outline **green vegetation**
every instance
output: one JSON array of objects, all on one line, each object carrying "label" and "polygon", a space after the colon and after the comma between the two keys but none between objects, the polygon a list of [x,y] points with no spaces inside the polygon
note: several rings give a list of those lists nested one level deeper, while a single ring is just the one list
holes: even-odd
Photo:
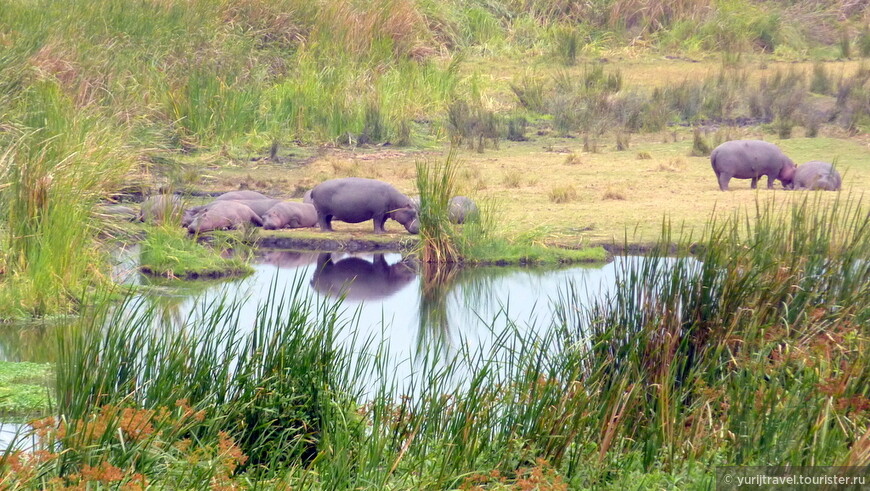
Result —
[{"label": "green vegetation", "polygon": [[44,415],[49,412],[51,377],[51,365],[26,362],[0,362],[0,413],[6,418],[11,417],[15,419]]},{"label": "green vegetation", "polygon": [[[499,152],[500,141],[524,142],[529,128],[546,135],[581,136],[589,153],[601,152],[613,136],[620,150],[645,144],[639,133],[664,131],[671,123],[698,124],[753,118],[784,138],[841,128],[854,135],[868,132],[870,70],[858,63],[838,63],[839,58],[867,55],[867,14],[844,2],[752,2],[748,0],[693,0],[674,3],[627,0],[575,3],[458,0],[443,2],[400,0],[318,2],[249,0],[234,2],[155,0],[132,2],[109,0],[64,2],[8,0],[0,14],[0,200],[2,236],[0,317],[24,317],[76,312],[86,290],[107,280],[105,261],[94,240],[108,230],[92,213],[96,201],[128,192],[212,185],[258,158],[282,165],[294,146],[391,144],[430,148],[449,140],[480,152]],[[656,67],[654,76],[625,71],[612,61],[662,57],[714,60],[720,73],[687,79],[685,66]],[[808,83],[806,70],[767,70],[767,62],[805,60],[845,67],[824,80],[818,71]],[[503,173],[510,188],[523,189],[527,169]],[[320,170],[306,177],[308,186],[330,175]],[[747,75],[758,60],[760,77]]]},{"label": "green vegetation", "polygon": [[[867,379],[870,310],[865,300],[870,281],[870,216],[846,201],[829,208],[811,198],[778,211],[766,204],[733,217],[712,223],[704,237],[679,236],[664,225],[664,240],[643,260],[627,261],[616,273],[615,287],[587,303],[570,284],[553,305],[559,321],[549,330],[527,330],[512,322],[493,332],[493,343],[459,350],[441,364],[423,354],[413,378],[400,380],[386,371],[388,350],[375,339],[337,343],[337,317],[339,305],[311,302],[301,281],[281,296],[276,292],[259,307],[253,323],[237,318],[238,305],[226,299],[198,305],[180,324],[161,325],[160,314],[140,303],[113,309],[97,301],[66,333],[57,367],[58,418],[37,421],[34,432],[46,437],[43,454],[8,454],[2,463],[4,485],[28,487],[130,482],[172,488],[188,482],[314,489],[546,488],[711,487],[716,465],[808,465],[865,466],[870,388]],[[667,257],[672,243],[698,246],[698,257]]]},{"label": "green vegetation", "polygon": [[148,228],[146,237],[141,244],[140,269],[150,275],[176,279],[214,278],[230,276],[247,275],[253,271],[245,259],[244,251],[248,248],[232,236],[224,236],[226,241],[235,245],[234,256],[226,258],[221,255],[222,250],[230,248],[219,245],[209,248],[190,238],[186,229],[170,224]]},{"label": "green vegetation", "polygon": [[[536,228],[519,236],[508,237],[507,232],[496,232],[496,204],[490,201],[480,203],[478,212],[468,217],[462,225],[452,223],[449,217],[450,198],[465,193],[459,189],[461,164],[454,149],[450,150],[443,163],[424,160],[417,160],[417,188],[420,198],[420,240],[417,249],[423,263],[451,264],[455,263],[474,264],[530,264],[607,261],[607,252],[601,247],[588,247],[578,250],[546,246],[536,238],[542,232]],[[569,201],[565,199],[551,199],[557,202]]]}]

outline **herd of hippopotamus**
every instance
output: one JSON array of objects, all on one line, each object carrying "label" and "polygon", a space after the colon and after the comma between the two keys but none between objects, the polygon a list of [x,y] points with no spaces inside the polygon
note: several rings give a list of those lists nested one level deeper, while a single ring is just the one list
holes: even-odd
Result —
[{"label": "herd of hippopotamus", "polygon": [[[331,231],[333,219],[355,224],[372,219],[375,233],[385,233],[384,225],[388,217],[402,224],[409,233],[416,234],[419,230],[418,212],[419,200],[403,194],[390,184],[379,180],[354,177],[325,180],[306,193],[302,202],[282,201],[255,191],[245,190],[224,193],[205,205],[183,209],[180,197],[172,195],[156,195],[145,200],[137,217],[143,221],[162,221],[166,216],[180,215],[181,224],[194,234],[224,229],[234,229],[250,224],[272,230],[286,228],[299,228],[319,226],[322,231]],[[472,199],[462,196],[455,196],[449,202],[448,217],[452,223],[462,223],[479,209]]]},{"label": "herd of hippopotamus", "polygon": [[[385,233],[384,222],[389,218],[401,223],[409,233],[416,234],[419,230],[419,199],[408,197],[389,183],[373,179],[349,177],[324,181],[306,193],[302,202],[283,201],[250,190],[234,191],[220,195],[206,205],[183,209],[180,197],[169,195],[153,196],[144,201],[138,216],[140,220],[159,221],[167,214],[180,214],[182,225],[192,233],[201,233],[221,229],[234,229],[250,223],[268,229],[298,228],[319,226],[322,231],[332,231],[332,219],[356,224],[372,219],[375,233]],[[768,176],[768,188],[772,188],[774,180],[780,180],[786,189],[837,190],[841,188],[841,177],[832,164],[813,160],[797,166],[774,144],[759,140],[731,140],[720,145],[711,152],[711,163],[721,191],[727,191],[730,179],[751,179],[751,188],[756,189],[758,178]],[[463,196],[454,196],[449,203],[449,219],[454,223],[461,223],[478,209],[472,200]]]},{"label": "herd of hippopotamus", "polygon": [[797,167],[775,144],[759,140],[733,140],[724,143],[715,148],[711,154],[711,163],[721,190],[727,191],[730,178],[751,179],[751,187],[755,190],[758,180],[763,176],[768,176],[768,188],[772,189],[774,180],[779,179],[785,189],[839,190],[842,182],[840,175],[831,163],[819,161],[809,161]]}]

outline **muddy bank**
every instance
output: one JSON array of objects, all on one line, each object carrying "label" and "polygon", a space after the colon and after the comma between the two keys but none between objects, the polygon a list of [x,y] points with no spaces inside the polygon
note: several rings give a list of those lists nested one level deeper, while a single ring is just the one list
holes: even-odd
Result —
[{"label": "muddy bank", "polygon": [[354,237],[345,239],[275,236],[260,236],[255,243],[260,247],[282,249],[325,251],[361,252],[384,251],[406,252],[412,250],[419,241],[415,238],[400,238],[392,240],[376,240]]}]

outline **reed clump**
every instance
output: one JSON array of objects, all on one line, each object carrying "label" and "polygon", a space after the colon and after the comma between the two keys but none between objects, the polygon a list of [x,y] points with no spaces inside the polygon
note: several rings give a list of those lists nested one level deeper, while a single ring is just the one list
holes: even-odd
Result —
[{"label": "reed clump", "polygon": [[20,94],[17,103],[23,116],[0,139],[4,150],[0,155],[0,208],[3,212],[5,226],[1,264],[5,274],[0,280],[0,318],[39,316],[75,312],[81,297],[90,286],[107,280],[99,265],[104,263],[96,238],[105,227],[95,212],[96,201],[112,191],[133,167],[133,161],[119,135],[110,122],[92,111],[79,108],[56,81],[46,80]]}]

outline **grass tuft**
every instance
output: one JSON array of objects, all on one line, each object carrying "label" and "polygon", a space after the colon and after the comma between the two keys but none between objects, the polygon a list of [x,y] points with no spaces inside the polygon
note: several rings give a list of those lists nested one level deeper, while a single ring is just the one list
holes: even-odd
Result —
[{"label": "grass tuft", "polygon": [[577,200],[577,192],[575,188],[569,184],[565,186],[557,186],[550,190],[549,195],[550,201],[556,203],[565,203]]}]

